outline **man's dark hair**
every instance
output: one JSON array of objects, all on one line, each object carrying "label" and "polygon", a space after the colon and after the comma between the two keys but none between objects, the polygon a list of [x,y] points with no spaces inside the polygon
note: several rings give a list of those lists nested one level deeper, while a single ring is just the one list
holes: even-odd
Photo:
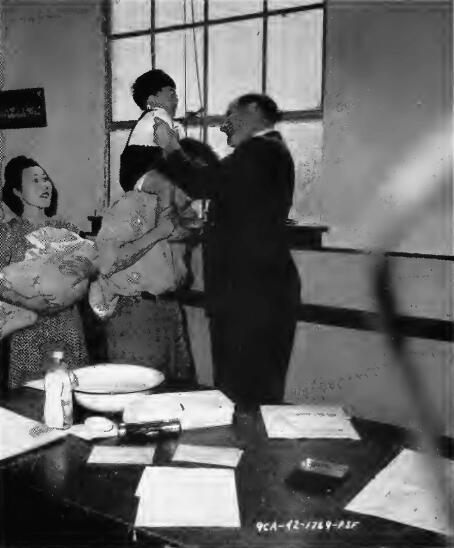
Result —
[{"label": "man's dark hair", "polygon": [[142,110],[146,110],[148,97],[151,95],[155,95],[165,87],[170,87],[175,89],[176,85],[173,79],[165,72],[159,69],[153,69],[138,77],[132,85],[132,94],[134,101],[139,107]]},{"label": "man's dark hair", "polygon": [[279,122],[282,118],[282,116],[275,101],[268,96],[263,94],[249,93],[251,94],[245,94],[238,98],[237,103],[239,107],[245,107],[251,104],[256,103],[266,119],[268,121],[272,124]]},{"label": "man's dark hair", "polygon": [[[3,201],[16,216],[21,216],[24,208],[22,200],[14,193],[14,190],[22,191],[22,174],[25,169],[32,167],[42,167],[39,163],[32,159],[24,156],[18,156],[11,159],[5,167],[4,176],[4,184],[2,194]],[[53,217],[56,213],[58,202],[58,193],[53,181],[49,178],[52,189],[51,200],[50,204],[44,211],[47,217]]]}]

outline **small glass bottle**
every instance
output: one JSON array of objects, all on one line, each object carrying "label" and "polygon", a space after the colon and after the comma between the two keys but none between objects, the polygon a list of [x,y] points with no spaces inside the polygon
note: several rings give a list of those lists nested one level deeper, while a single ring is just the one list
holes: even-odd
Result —
[{"label": "small glass bottle", "polygon": [[72,389],[75,382],[75,375],[69,371],[67,365],[63,360],[64,356],[64,352],[60,350],[53,350],[46,353],[44,364],[45,376],[44,384],[45,390],[44,419],[45,424],[51,428],[66,429],[72,426],[73,422],[73,408]]}]

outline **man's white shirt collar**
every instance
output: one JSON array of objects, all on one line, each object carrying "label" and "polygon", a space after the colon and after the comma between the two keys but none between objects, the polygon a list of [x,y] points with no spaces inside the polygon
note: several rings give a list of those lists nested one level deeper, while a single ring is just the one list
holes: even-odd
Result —
[{"label": "man's white shirt collar", "polygon": [[273,126],[260,131],[256,132],[251,136],[253,137],[262,136],[268,134],[268,133],[276,131],[275,127]]}]

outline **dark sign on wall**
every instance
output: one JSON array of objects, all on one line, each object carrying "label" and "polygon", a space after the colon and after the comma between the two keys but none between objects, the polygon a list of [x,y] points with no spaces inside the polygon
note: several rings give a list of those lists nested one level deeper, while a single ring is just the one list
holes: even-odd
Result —
[{"label": "dark sign on wall", "polygon": [[0,91],[0,129],[12,129],[38,127],[44,127],[47,125],[44,92],[44,88],[35,88],[31,89]]}]

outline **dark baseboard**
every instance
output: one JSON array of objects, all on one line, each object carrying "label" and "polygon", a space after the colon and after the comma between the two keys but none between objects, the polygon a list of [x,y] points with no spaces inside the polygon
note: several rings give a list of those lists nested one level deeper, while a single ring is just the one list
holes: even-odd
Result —
[{"label": "dark baseboard", "polygon": [[[298,308],[298,321],[310,323],[364,331],[381,331],[381,321],[378,313],[354,309],[314,304],[301,303]],[[403,316],[398,317],[398,325],[404,337],[411,337],[450,342],[454,342],[454,324],[450,321],[423,317]],[[206,296],[202,291],[190,290],[180,294],[180,299],[183,305],[201,308],[206,308]]]},{"label": "dark baseboard", "polygon": [[[364,331],[381,331],[381,322],[380,317],[377,313],[353,309],[321,305],[307,304],[300,304],[298,312],[298,320],[301,321]],[[428,318],[408,316],[399,316],[398,321],[398,326],[402,334],[406,337],[414,337],[449,342],[454,341],[454,325],[451,321]]]}]

